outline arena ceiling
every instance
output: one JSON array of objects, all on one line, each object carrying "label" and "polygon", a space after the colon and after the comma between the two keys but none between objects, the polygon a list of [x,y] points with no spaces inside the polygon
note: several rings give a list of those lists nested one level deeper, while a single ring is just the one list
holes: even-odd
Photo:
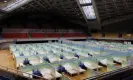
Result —
[{"label": "arena ceiling", "polygon": [[28,13],[26,12],[35,13],[39,13],[45,14],[43,13],[48,13],[59,16],[68,20],[72,22],[80,24],[93,28],[95,27],[98,28],[95,22],[96,22],[102,26],[103,26],[114,23],[133,18],[133,0],[0,0],[0,18],[1,20],[6,18],[6,17],[10,16],[14,14],[16,15],[19,13]]},{"label": "arena ceiling", "polygon": [[20,13],[24,13],[28,12],[33,13],[49,13],[63,17],[68,18],[68,20],[72,21],[76,23],[75,21],[82,22],[80,23],[86,24],[84,17],[81,11],[79,6],[77,5],[77,1],[75,0],[4,0],[0,1],[0,19],[10,16],[17,13],[17,14]]}]

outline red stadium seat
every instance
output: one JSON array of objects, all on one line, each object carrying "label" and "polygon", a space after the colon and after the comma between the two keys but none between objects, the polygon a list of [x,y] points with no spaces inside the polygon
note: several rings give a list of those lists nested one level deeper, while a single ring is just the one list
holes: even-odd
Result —
[{"label": "red stadium seat", "polygon": [[82,33],[66,33],[65,32],[64,37],[87,37],[87,35]]},{"label": "red stadium seat", "polygon": [[75,36],[78,37],[87,37],[87,35],[83,33],[75,33]]},{"label": "red stadium seat", "polygon": [[47,37],[54,38],[60,38],[61,36],[61,34],[59,33],[46,33]]},{"label": "red stadium seat", "polygon": [[66,33],[65,32],[64,37],[74,37],[74,33]]},{"label": "red stadium seat", "polygon": [[9,39],[14,38],[28,38],[28,33],[3,33],[3,38],[11,38]]},{"label": "red stadium seat", "polygon": [[31,33],[31,37],[34,38],[45,38],[45,37],[44,33]]},{"label": "red stadium seat", "polygon": [[[87,37],[87,35],[82,33],[58,33],[54,32],[52,33],[31,33],[31,38],[54,38],[67,37]],[[13,38],[18,38],[16,39],[21,38],[29,38],[29,37],[28,33],[3,33],[3,38],[8,38],[12,39]]]}]

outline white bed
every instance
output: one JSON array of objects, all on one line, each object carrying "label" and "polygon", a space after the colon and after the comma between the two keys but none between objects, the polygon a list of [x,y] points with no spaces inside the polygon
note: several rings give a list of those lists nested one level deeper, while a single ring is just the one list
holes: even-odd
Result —
[{"label": "white bed", "polygon": [[101,68],[103,66],[99,66],[99,65],[88,62],[84,62],[84,64],[87,68],[92,70],[95,69]]},{"label": "white bed", "polygon": [[55,75],[53,75],[53,71],[49,69],[41,69],[41,72],[44,78],[50,80],[55,78],[59,78],[63,76],[62,75],[56,71],[55,70]]},{"label": "white bed", "polygon": [[64,55],[66,59],[76,59],[78,58],[70,55],[65,55],[67,56]]},{"label": "white bed", "polygon": [[23,77],[24,76],[32,78],[32,71],[28,71],[30,72],[23,73]]},{"label": "white bed", "polygon": [[115,63],[114,64],[112,60],[112,63],[111,61],[107,59],[102,59],[104,60],[100,60],[101,63],[105,65],[109,65],[107,64],[111,65],[114,65]]},{"label": "white bed", "polygon": [[52,63],[58,61],[60,61],[60,59],[55,56],[51,55],[49,56],[47,56],[50,62]]},{"label": "white bed", "polygon": [[85,70],[80,68],[81,67],[76,68],[70,65],[70,64],[66,64],[62,66],[65,67],[65,68],[70,75],[71,73],[71,75],[83,72],[85,72]]},{"label": "white bed", "polygon": [[124,61],[126,61],[126,59],[118,57],[114,57],[113,59],[114,61],[122,63]]},{"label": "white bed", "polygon": [[[44,61],[40,60],[34,60],[30,61],[30,64],[33,65],[37,65],[42,63]],[[18,64],[17,62],[17,67],[21,66],[24,67],[26,66],[22,63],[24,62],[19,62]]]}]

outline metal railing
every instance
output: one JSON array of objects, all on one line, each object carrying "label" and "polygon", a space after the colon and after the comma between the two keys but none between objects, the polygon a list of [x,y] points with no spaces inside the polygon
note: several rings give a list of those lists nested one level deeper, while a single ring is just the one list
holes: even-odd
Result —
[{"label": "metal railing", "polygon": [[[23,72],[20,70],[18,70],[10,68],[0,65],[0,70],[2,70],[6,72],[11,72],[9,73],[13,74],[17,76],[20,76],[24,78],[27,78],[27,80],[36,80],[30,76],[34,76],[38,78],[37,80],[44,80],[46,79],[40,76],[35,75],[24,72]],[[133,66],[128,66],[126,67],[120,68],[109,72],[101,73],[91,77],[89,77],[83,80],[90,80],[99,79],[110,76],[123,72],[129,70],[133,69]],[[22,75],[24,74],[27,74],[27,76]]]},{"label": "metal railing", "polygon": [[[27,80],[36,80],[33,78],[30,77],[33,76],[34,76],[38,78],[37,80],[45,80],[43,77],[31,74],[24,72],[22,72],[22,71],[10,68],[0,65],[0,70],[6,71],[7,72],[11,72],[9,73],[13,74],[17,76],[20,76],[24,78],[27,78]],[[23,74],[27,74],[29,76],[24,76]]]},{"label": "metal railing", "polygon": [[98,80],[96,79],[101,80],[99,79],[103,78],[117,74],[125,71],[133,69],[133,67],[132,66],[128,66],[126,67],[120,68],[112,71],[98,74],[95,76],[90,77],[83,80],[96,80],[94,79]]}]

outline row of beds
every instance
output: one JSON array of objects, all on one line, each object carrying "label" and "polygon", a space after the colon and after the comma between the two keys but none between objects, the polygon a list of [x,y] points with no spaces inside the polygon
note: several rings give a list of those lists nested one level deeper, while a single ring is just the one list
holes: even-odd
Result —
[{"label": "row of beds", "polygon": [[[99,68],[102,68],[103,66],[107,66],[108,62],[107,63],[107,59],[102,59],[104,60],[98,61],[102,64],[100,65],[98,65],[98,63],[91,62],[87,62],[86,60],[86,62],[78,61],[78,64],[76,64],[77,66],[75,67],[69,64],[69,61],[67,64],[67,61],[66,61],[66,65],[64,61],[63,63],[62,65],[61,63],[63,60],[69,60],[73,61],[77,61],[79,58],[83,58],[84,60],[84,57],[80,57],[80,55],[76,54],[70,55],[69,58],[65,58],[65,56],[61,55],[60,56],[58,60],[53,58],[55,57],[54,56],[48,57],[43,57],[43,56],[45,52],[47,53],[47,51],[45,51],[43,50],[44,53],[42,54],[41,52],[41,54],[37,52],[35,52],[32,56],[35,58],[31,59],[30,60],[30,55],[28,58],[24,56],[26,54],[22,53],[15,53],[17,54],[18,57],[17,57],[14,55],[16,59],[16,62],[18,59],[17,66],[18,67],[24,68],[23,71],[26,71],[24,70],[27,65],[29,69],[29,66],[32,66],[41,64],[45,62],[49,63],[51,64],[55,62],[59,62],[60,65],[57,66],[55,70],[55,74],[54,75],[50,74],[53,72],[48,69],[41,69],[35,68],[37,69],[32,68],[30,72],[29,70],[27,73],[39,76],[43,76],[42,77],[49,80],[50,79],[57,78],[61,78],[62,76],[61,72],[62,73],[63,72],[67,73],[71,75],[79,73],[83,73],[84,72],[88,69],[95,70]],[[71,50],[73,52],[78,49],[80,48],[78,48],[73,46],[72,48],[70,45],[69,45],[57,43],[52,43],[45,45],[39,44],[43,46],[50,47],[51,45],[51,49],[49,48],[45,48],[45,50],[48,50],[48,52],[53,53],[62,53],[66,51],[66,50],[70,51]],[[89,53],[87,54],[89,58],[93,57],[91,56],[93,55]],[[34,78],[36,78],[36,76],[32,76],[32,75],[29,77]],[[16,51],[13,49],[13,50],[11,48],[12,52]],[[120,62],[116,61],[114,62],[120,63],[122,62],[118,61]],[[25,76],[28,76],[28,75],[24,73]],[[49,51],[49,50],[53,49],[53,51]],[[38,45],[33,45],[36,46],[38,47]],[[16,48],[19,46],[15,46]],[[43,66],[47,65],[49,64],[46,64]],[[37,57],[37,58],[34,57],[38,56]],[[21,59],[21,61],[18,60]],[[26,47],[25,45],[24,47]],[[112,62],[111,64],[113,64]],[[52,47],[53,46],[55,47]],[[19,54],[19,57],[18,55]],[[53,59],[55,60],[52,60]]]}]

